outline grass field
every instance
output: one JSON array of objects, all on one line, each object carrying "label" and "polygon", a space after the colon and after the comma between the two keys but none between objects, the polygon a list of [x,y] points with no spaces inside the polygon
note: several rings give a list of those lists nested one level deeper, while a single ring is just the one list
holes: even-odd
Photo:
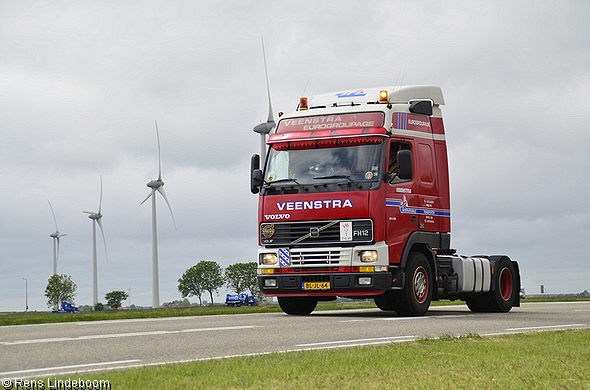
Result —
[{"label": "grass field", "polygon": [[564,331],[485,337],[470,335],[460,337],[444,336],[438,339],[422,339],[416,342],[344,349],[282,353],[218,360],[212,360],[110,372],[97,375],[80,375],[83,380],[108,381],[113,389],[314,389],[590,389],[590,330],[569,330]]}]

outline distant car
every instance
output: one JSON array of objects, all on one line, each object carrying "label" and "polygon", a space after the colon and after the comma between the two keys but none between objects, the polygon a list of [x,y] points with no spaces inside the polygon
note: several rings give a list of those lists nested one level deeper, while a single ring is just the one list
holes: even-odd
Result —
[{"label": "distant car", "polygon": [[248,306],[253,306],[257,305],[257,301],[255,297],[251,295],[245,294],[226,294],[226,305],[231,307]]},{"label": "distant car", "polygon": [[52,313],[70,313],[79,312],[79,308],[73,305],[71,302],[67,301],[63,301],[62,304],[62,309],[56,311],[52,311]]}]

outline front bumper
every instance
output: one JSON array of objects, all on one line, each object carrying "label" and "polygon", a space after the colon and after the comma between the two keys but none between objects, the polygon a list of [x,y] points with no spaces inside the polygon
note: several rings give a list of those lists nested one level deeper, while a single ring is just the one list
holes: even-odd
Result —
[{"label": "front bumper", "polygon": [[[392,288],[392,272],[362,272],[360,273],[330,273],[278,274],[259,275],[257,279],[260,288],[265,296],[369,296],[378,295]],[[322,287],[323,288],[307,289],[304,288],[306,283],[311,283]],[[329,288],[326,287],[328,282]]]}]

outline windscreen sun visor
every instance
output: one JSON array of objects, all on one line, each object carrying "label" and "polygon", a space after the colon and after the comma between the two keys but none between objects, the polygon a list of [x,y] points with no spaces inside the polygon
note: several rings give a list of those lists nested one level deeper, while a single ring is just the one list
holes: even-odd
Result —
[{"label": "windscreen sun visor", "polygon": [[284,149],[343,146],[344,143],[354,144],[365,143],[378,143],[382,141],[381,136],[387,135],[387,130],[383,127],[384,119],[384,114],[380,112],[373,112],[369,113],[362,113],[318,116],[294,118],[286,118],[280,121],[276,133],[270,135],[267,143],[275,148]]}]

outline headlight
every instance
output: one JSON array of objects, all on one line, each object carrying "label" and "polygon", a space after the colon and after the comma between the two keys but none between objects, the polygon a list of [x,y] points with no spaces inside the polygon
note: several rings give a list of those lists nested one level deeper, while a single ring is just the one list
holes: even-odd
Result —
[{"label": "headlight", "polygon": [[266,254],[261,254],[261,258],[260,260],[262,265],[276,265],[278,262],[278,255],[275,253],[264,253]]},{"label": "headlight", "polygon": [[376,262],[378,258],[377,251],[371,251],[363,251],[359,253],[361,262],[368,263],[372,263]]},{"label": "headlight", "polygon": [[277,279],[272,278],[268,278],[264,280],[264,283],[265,287],[277,287]]}]

